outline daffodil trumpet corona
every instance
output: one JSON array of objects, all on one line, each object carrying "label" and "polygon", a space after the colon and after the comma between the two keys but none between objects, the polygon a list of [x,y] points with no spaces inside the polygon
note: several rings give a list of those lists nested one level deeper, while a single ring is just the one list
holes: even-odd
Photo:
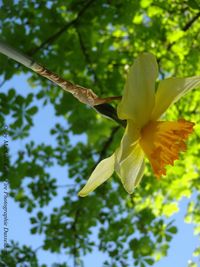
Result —
[{"label": "daffodil trumpet corona", "polygon": [[178,159],[179,152],[185,150],[186,146],[185,142],[188,137],[193,131],[194,123],[186,120],[182,118],[176,121],[161,121],[160,118],[171,105],[177,101],[184,95],[191,90],[200,86],[200,76],[189,77],[185,78],[170,78],[160,81],[155,91],[155,83],[158,76],[158,68],[155,56],[150,53],[143,53],[138,57],[130,68],[126,82],[122,98],[118,106],[117,111],[119,119],[127,121],[127,125],[119,147],[116,150],[111,156],[101,161],[96,167],[92,173],[86,184],[79,193],[79,196],[86,196],[109,178],[116,171],[126,191],[131,194],[135,188],[141,181],[144,171],[145,164],[144,160],[145,154],[149,161],[155,175],[158,178],[166,174],[166,165],[173,165],[175,160]]}]

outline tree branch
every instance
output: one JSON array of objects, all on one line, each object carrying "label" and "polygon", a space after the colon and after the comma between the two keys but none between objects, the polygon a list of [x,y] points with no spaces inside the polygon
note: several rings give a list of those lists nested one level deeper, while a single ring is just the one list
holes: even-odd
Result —
[{"label": "tree branch", "polygon": [[200,16],[200,12],[198,12],[191,20],[187,22],[185,26],[183,27],[183,31],[187,31],[193,24]]},{"label": "tree branch", "polygon": [[57,188],[61,188],[72,187],[76,187],[78,185],[76,184],[68,184],[64,185],[57,185]]},{"label": "tree branch", "polygon": [[35,249],[34,252],[37,253],[37,251],[41,249],[42,247],[43,249],[43,245],[41,245]]},{"label": "tree branch", "polygon": [[27,52],[27,54],[31,56],[36,53],[41,49],[47,45],[48,44],[52,43],[64,33],[67,29],[73,25],[77,24],[79,21],[81,17],[86,11],[89,7],[94,1],[95,0],[88,0],[85,5],[83,5],[82,9],[78,12],[77,17],[71,21],[65,24],[62,28],[42,42],[41,45]]},{"label": "tree branch", "polygon": [[[197,20],[200,16],[200,12],[199,12],[192,18],[190,18],[192,19],[188,21],[182,29],[182,31],[186,32],[187,30],[191,28],[191,27]],[[168,43],[167,50],[168,50],[172,49],[170,48],[176,43],[175,41],[173,42],[169,44]]]},{"label": "tree branch", "polygon": [[120,128],[118,125],[117,127],[113,127],[112,129],[109,137],[104,144],[99,154],[99,157],[97,162],[96,165],[104,158],[106,157],[106,154],[107,150],[112,143],[113,140],[115,135],[119,129]]},{"label": "tree branch", "polygon": [[95,71],[92,66],[92,62],[89,54],[85,46],[83,39],[79,30],[77,26],[76,29],[76,31],[78,36],[81,49],[86,62],[88,64],[91,71],[94,77],[95,83],[96,81],[101,89],[101,83],[97,76],[96,72]]}]

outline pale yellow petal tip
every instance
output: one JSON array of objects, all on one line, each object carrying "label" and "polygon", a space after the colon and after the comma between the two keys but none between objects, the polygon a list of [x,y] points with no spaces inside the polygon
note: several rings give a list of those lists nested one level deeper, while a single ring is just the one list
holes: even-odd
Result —
[{"label": "pale yellow petal tip", "polygon": [[150,62],[154,61],[153,62],[153,65],[154,63],[156,67],[157,65],[157,60],[155,55],[149,52],[143,52],[139,54],[137,59],[135,59],[140,61],[143,60],[147,61],[146,60],[148,60]]},{"label": "pale yellow petal tip", "polygon": [[142,52],[139,54],[139,58],[141,56],[146,56],[144,57],[148,56],[156,58],[154,54],[150,52]]},{"label": "pale yellow petal tip", "polygon": [[108,179],[110,178],[114,170],[115,158],[115,154],[112,154],[111,156],[101,161],[96,167],[92,173],[86,184],[81,190],[78,194],[80,197],[84,197],[88,195],[89,193],[93,191],[102,184]]},{"label": "pale yellow petal tip", "polygon": [[126,192],[131,195],[132,194],[133,194],[135,190],[139,185],[142,179],[141,180],[142,176],[138,182],[136,181],[135,185],[130,187],[131,186],[124,183],[123,185]]},{"label": "pale yellow petal tip", "polygon": [[82,193],[82,189],[78,194],[79,197],[86,197],[88,194],[85,193],[85,195],[83,191]]},{"label": "pale yellow petal tip", "polygon": [[124,188],[127,193],[131,195],[132,194],[133,194],[135,187],[130,189],[129,187],[128,187],[124,184],[123,183]]},{"label": "pale yellow petal tip", "polygon": [[78,192],[78,196],[81,197],[85,197],[89,195],[94,189],[92,190],[91,188],[90,190],[85,188],[87,185],[87,184]]}]

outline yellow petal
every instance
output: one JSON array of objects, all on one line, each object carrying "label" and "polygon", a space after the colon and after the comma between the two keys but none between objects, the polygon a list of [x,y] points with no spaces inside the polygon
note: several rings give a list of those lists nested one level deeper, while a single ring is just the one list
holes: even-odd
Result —
[{"label": "yellow petal", "polygon": [[169,106],[177,101],[184,95],[189,91],[200,86],[200,76],[193,76],[195,77],[181,78],[171,78],[163,80],[159,83],[158,89],[156,93],[155,105],[152,113],[151,118],[152,120],[156,120],[166,111]]},{"label": "yellow petal", "polygon": [[130,194],[134,191],[134,189],[139,183],[140,182],[143,175],[144,169],[144,154],[138,142],[137,142],[132,146],[132,150],[126,158],[122,160],[121,162],[118,153],[116,156],[116,160],[115,169],[118,174],[120,177],[124,187],[126,191]]},{"label": "yellow petal", "polygon": [[134,146],[135,142],[139,140],[140,136],[140,129],[136,127],[132,120],[127,120],[127,126],[126,128],[120,144],[120,146],[118,150],[118,158],[122,161],[132,152],[133,144]]},{"label": "yellow petal", "polygon": [[155,56],[149,53],[144,53],[139,56],[131,67],[128,75],[122,99],[118,106],[118,115],[120,119],[129,119],[134,121],[139,127],[143,127],[149,119],[153,109],[155,100],[155,83],[158,73],[158,68]]},{"label": "yellow petal", "polygon": [[83,197],[87,195],[94,190],[108,179],[112,174],[114,170],[115,156],[115,154],[113,154],[113,155],[101,161],[96,167],[92,173],[86,184],[83,188],[79,193],[79,196]]}]

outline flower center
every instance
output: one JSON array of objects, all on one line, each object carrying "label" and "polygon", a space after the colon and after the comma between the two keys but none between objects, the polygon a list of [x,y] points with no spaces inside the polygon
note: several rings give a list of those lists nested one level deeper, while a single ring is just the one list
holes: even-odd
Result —
[{"label": "flower center", "polygon": [[159,177],[166,174],[165,166],[169,164],[172,165],[174,164],[174,160],[178,159],[179,153],[181,151],[186,151],[186,146],[185,142],[184,142],[193,131],[194,123],[182,119],[174,122],[151,121],[141,129],[141,135],[140,144],[142,148],[147,156],[150,162],[154,172],[157,177]]}]

